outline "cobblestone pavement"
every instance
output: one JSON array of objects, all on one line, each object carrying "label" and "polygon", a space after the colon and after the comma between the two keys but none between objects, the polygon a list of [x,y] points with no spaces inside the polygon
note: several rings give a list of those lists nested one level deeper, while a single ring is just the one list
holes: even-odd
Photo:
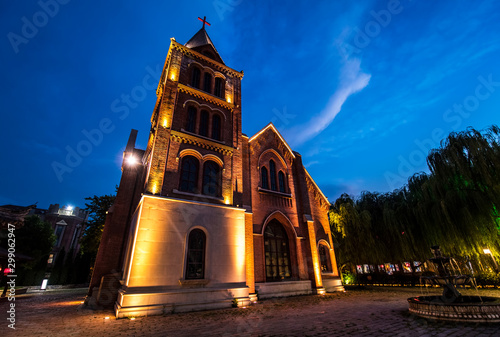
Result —
[{"label": "cobblestone pavement", "polygon": [[[21,295],[16,298],[16,331],[9,329],[6,318],[9,302],[4,301],[0,302],[0,336],[194,336],[500,336],[500,324],[466,324],[431,322],[408,314],[406,298],[422,294],[419,288],[402,288],[396,287],[358,290],[351,290],[344,293],[265,300],[246,308],[231,309],[136,318],[135,320],[114,318],[112,311],[95,311],[81,308],[85,293],[84,289],[66,291],[48,292],[42,295]],[[500,297],[500,290],[481,290],[480,295]],[[433,289],[431,294],[440,294],[440,289]]]}]

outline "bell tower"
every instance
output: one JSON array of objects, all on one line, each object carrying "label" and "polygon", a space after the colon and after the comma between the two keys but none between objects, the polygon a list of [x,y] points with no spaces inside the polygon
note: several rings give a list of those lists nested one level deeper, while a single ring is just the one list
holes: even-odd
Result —
[{"label": "bell tower", "polygon": [[[151,126],[147,147],[142,156],[140,177],[141,187],[126,222],[121,224],[127,233],[121,240],[127,243],[121,259],[120,286],[117,295],[115,309],[117,317],[163,313],[175,310],[183,311],[229,307],[235,298],[242,304],[249,303],[249,288],[246,284],[245,249],[248,245],[243,204],[241,109],[241,80],[244,74],[226,66],[204,27],[208,24],[204,17],[202,27],[184,46],[172,38],[157,90],[157,99],[151,118]],[[136,154],[129,151],[124,154],[125,159]],[[107,259],[115,252],[109,251],[102,259]],[[103,293],[101,285],[99,294]]]},{"label": "bell tower", "polygon": [[225,65],[205,29],[206,20],[202,19],[204,25],[184,46],[172,39],[157,91],[157,101],[151,119],[151,129],[148,145],[144,157],[147,168],[145,192],[154,195],[236,206],[242,207],[241,104],[241,80],[244,74]]}]

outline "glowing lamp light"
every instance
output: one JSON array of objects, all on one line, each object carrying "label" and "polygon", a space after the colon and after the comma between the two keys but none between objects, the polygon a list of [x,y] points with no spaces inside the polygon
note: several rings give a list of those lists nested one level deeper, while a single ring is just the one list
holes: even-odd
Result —
[{"label": "glowing lamp light", "polygon": [[13,271],[9,268],[5,268],[3,272],[4,274],[5,275],[6,275],[12,272]]},{"label": "glowing lamp light", "polygon": [[41,286],[40,290],[41,289],[42,290],[46,290],[48,281],[48,279],[43,279]]},{"label": "glowing lamp light", "polygon": [[72,211],[74,207],[72,206],[66,206],[66,209],[70,211]]},{"label": "glowing lamp light", "polygon": [[175,81],[177,80],[178,70],[176,68],[172,68],[170,71],[170,77],[169,75],[170,80]]},{"label": "glowing lamp light", "polygon": [[490,249],[486,248],[484,249],[483,250],[484,254],[491,254],[491,253]]},{"label": "glowing lamp light", "polygon": [[225,204],[228,205],[230,204],[230,202],[229,198],[225,198]]},{"label": "glowing lamp light", "polygon": [[233,102],[232,101],[230,96],[227,96],[227,102],[229,103]]},{"label": "glowing lamp light", "polygon": [[137,164],[138,161],[136,157],[132,155],[131,155],[129,156],[128,156],[126,160],[129,165],[133,165]]}]

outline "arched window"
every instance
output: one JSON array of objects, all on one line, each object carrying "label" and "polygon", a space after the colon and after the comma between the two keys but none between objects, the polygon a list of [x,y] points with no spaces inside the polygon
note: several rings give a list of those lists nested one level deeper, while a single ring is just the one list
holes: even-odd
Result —
[{"label": "arched window", "polygon": [[204,279],[205,246],[206,248],[206,236],[204,232],[200,229],[195,229],[190,232],[188,240],[187,261],[185,279]]},{"label": "arched window", "polygon": [[221,184],[220,181],[220,166],[216,163],[212,161],[208,161],[204,163],[203,176],[203,182],[202,193],[206,195],[215,196],[221,196],[220,189]]},{"label": "arched window", "polygon": [[319,244],[319,254],[320,258],[321,270],[323,272],[332,272],[332,266],[331,266],[329,250],[327,246],[323,244]]},{"label": "arched window", "polygon": [[202,110],[200,114],[200,121],[199,134],[206,137],[208,136],[209,120],[209,115],[208,111],[204,110]]},{"label": "arched window", "polygon": [[269,189],[268,178],[268,171],[266,167],[262,167],[261,170],[261,176],[262,188],[267,189]]},{"label": "arched window", "polygon": [[277,220],[272,220],[267,226],[264,235],[265,254],[266,276],[266,281],[282,281],[291,278],[290,262],[290,258],[288,242],[288,237],[282,225]]},{"label": "arched window", "polygon": [[215,81],[214,95],[221,98],[225,97],[223,96],[224,90],[223,92],[224,84],[223,79],[219,77],[217,77],[216,76]]},{"label": "arched window", "polygon": [[188,109],[187,122],[186,127],[186,131],[195,133],[196,121],[196,117],[197,111],[195,107],[191,106]]},{"label": "arched window", "polygon": [[279,192],[286,193],[285,176],[283,172],[281,171],[280,170],[278,174]]},{"label": "arched window", "polygon": [[204,76],[204,83],[203,90],[208,93],[212,93],[211,92],[212,76],[209,73],[205,73]]},{"label": "arched window", "polygon": [[276,176],[276,169],[275,162],[272,160],[270,160],[270,180],[271,190],[276,191],[277,191]]},{"label": "arched window", "polygon": [[215,114],[214,114],[212,118],[212,138],[216,140],[220,140],[221,138],[221,118],[219,115]]},{"label": "arched window", "polygon": [[179,187],[180,191],[188,192],[193,193],[197,193],[198,177],[198,170],[199,164],[198,159],[192,156],[186,156],[182,158],[181,172],[180,185]]},{"label": "arched window", "polygon": [[193,67],[191,79],[191,86],[199,89],[200,83],[201,72],[199,68],[195,67]]}]

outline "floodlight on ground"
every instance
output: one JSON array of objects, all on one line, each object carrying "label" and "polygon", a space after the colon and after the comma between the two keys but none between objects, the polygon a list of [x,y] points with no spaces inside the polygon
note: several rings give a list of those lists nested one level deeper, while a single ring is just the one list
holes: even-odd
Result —
[{"label": "floodlight on ground", "polygon": [[40,290],[41,289],[42,290],[46,290],[48,281],[48,279],[43,279],[41,286]]}]

